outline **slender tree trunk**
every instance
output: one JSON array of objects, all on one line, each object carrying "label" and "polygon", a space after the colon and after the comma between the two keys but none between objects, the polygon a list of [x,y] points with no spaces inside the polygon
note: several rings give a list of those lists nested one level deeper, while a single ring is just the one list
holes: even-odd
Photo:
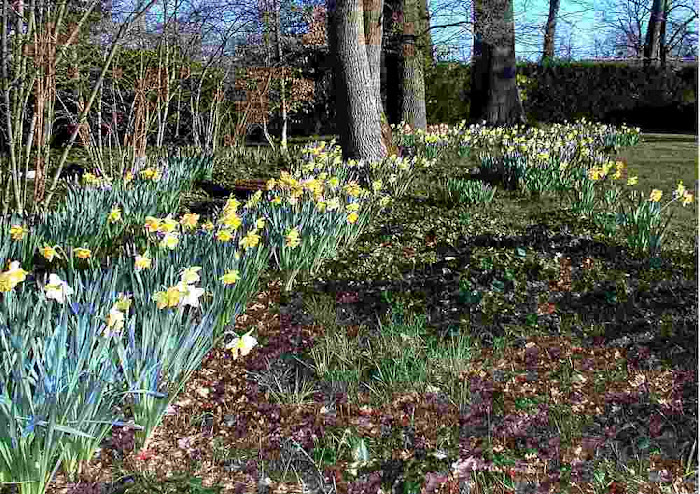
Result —
[{"label": "slender tree trunk", "polygon": [[515,81],[516,72],[513,9],[512,0],[474,0],[475,23],[474,52],[472,67],[472,78],[470,120],[475,123],[485,119],[488,126],[512,126],[526,123],[524,112]]},{"label": "slender tree trunk", "polygon": [[657,66],[660,64],[660,50],[661,28],[665,21],[665,0],[653,0],[652,9],[646,35],[646,40],[644,48],[644,63],[646,67],[650,65]]},{"label": "slender tree trunk", "polygon": [[415,28],[419,23],[419,0],[404,0],[404,20],[405,18],[403,41],[404,41],[403,50],[404,65],[403,76],[402,119],[415,129],[426,130],[427,124],[425,101],[424,67],[425,61],[420,46],[416,44]]},{"label": "slender tree trunk", "polygon": [[[363,3],[359,0],[329,0],[327,7],[329,22],[329,43],[331,51],[335,57],[335,70],[337,114],[336,119],[338,132],[344,160],[361,159],[368,163],[383,159],[381,138],[379,104],[379,92],[373,77],[379,77],[378,66],[371,70],[367,53],[378,64],[381,35],[381,23],[369,23],[370,36],[366,38],[362,23],[365,19]],[[381,0],[374,0],[371,4],[372,10],[381,12]],[[372,44],[376,47],[368,50],[363,46]]]},{"label": "slender tree trunk", "polygon": [[549,10],[548,19],[545,30],[543,51],[542,60],[554,58],[554,44],[557,18],[560,5],[560,0],[550,0],[549,5]]}]

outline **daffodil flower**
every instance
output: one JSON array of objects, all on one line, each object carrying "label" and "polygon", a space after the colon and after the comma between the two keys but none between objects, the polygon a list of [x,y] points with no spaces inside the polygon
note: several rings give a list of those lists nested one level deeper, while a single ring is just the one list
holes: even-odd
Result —
[{"label": "daffodil flower", "polygon": [[23,239],[26,233],[26,229],[21,225],[12,225],[10,229],[10,232],[12,240],[19,241]]},{"label": "daffodil flower", "polygon": [[126,313],[128,312],[132,302],[130,295],[126,295],[122,293],[119,293],[117,303],[116,301],[112,308],[120,311]]},{"label": "daffodil flower", "polygon": [[117,207],[118,208],[113,208],[108,217],[108,222],[113,223],[118,222],[122,220],[121,211],[121,209]]},{"label": "daffodil flower", "polygon": [[296,247],[300,244],[299,233],[296,227],[290,231],[286,236],[286,246],[291,248],[295,248]]},{"label": "daffodil flower", "polygon": [[216,239],[221,242],[227,242],[233,239],[233,235],[232,234],[229,230],[225,229],[220,229],[216,234]]},{"label": "daffodil flower", "polygon": [[135,258],[135,269],[137,272],[142,270],[145,269],[150,269],[151,267],[152,261],[148,256],[147,258],[146,253],[145,252],[143,256],[138,256],[138,254]]},{"label": "daffodil flower", "polygon": [[19,261],[13,261],[10,263],[9,270],[5,274],[10,278],[11,282],[15,285],[19,283],[24,281],[28,272],[20,268],[20,264]]},{"label": "daffodil flower", "polygon": [[650,198],[649,200],[653,202],[659,202],[663,193],[661,190],[657,189],[653,189],[651,193],[650,194]]},{"label": "daffodil flower", "polygon": [[44,288],[46,297],[50,299],[54,299],[60,303],[65,302],[65,297],[70,295],[73,293],[73,289],[68,286],[66,282],[60,279],[57,275],[52,273],[49,277],[49,283]]},{"label": "daffodil flower", "polygon": [[182,294],[181,303],[183,305],[189,305],[193,307],[199,307],[199,297],[204,293],[204,289],[190,285],[185,285],[184,283],[180,283],[177,287]]},{"label": "daffodil flower", "polygon": [[248,355],[252,349],[257,343],[257,341],[254,337],[250,336],[252,330],[240,337],[234,338],[231,342],[226,345],[226,349],[230,349],[233,355],[233,359],[237,359],[240,352],[241,357]]},{"label": "daffodil flower", "polygon": [[238,243],[246,249],[255,247],[259,244],[260,236],[256,234],[257,230],[253,230],[248,232],[246,236]]},{"label": "daffodil flower", "polygon": [[107,315],[107,327],[116,331],[118,331],[122,329],[124,325],[124,317],[125,319],[124,313],[119,310],[113,307]]},{"label": "daffodil flower", "polygon": [[202,225],[202,228],[206,231],[212,231],[215,227],[215,225],[210,221],[208,221]]},{"label": "daffodil flower", "polygon": [[229,270],[221,277],[220,278],[224,285],[231,285],[236,283],[240,278],[239,271],[237,270]]},{"label": "daffodil flower", "polygon": [[256,229],[263,229],[265,226],[265,219],[263,218],[258,218],[256,222]]},{"label": "daffodil flower", "polygon": [[188,284],[192,284],[197,282],[200,280],[200,276],[197,274],[202,268],[198,266],[188,268],[184,269],[181,274],[181,279],[183,283]]},{"label": "daffodil flower", "polygon": [[355,212],[351,212],[347,217],[347,219],[348,223],[353,224],[357,221],[359,217],[357,213]]},{"label": "daffodil flower", "polygon": [[240,205],[240,202],[238,201],[234,198],[229,198],[225,204],[223,209],[224,213],[228,213],[231,212],[235,213]]},{"label": "daffodil flower", "polygon": [[176,231],[165,235],[159,244],[159,247],[163,248],[167,248],[173,251],[177,245],[179,241]]},{"label": "daffodil flower", "polygon": [[228,228],[231,228],[235,230],[242,224],[242,220],[235,212],[231,211],[226,214],[218,221]]},{"label": "daffodil flower", "polygon": [[191,230],[196,229],[200,214],[188,213],[181,216],[180,222],[184,227]]},{"label": "daffodil flower", "polygon": [[164,218],[158,228],[158,232],[168,234],[174,232],[178,226],[178,222],[170,217],[170,214],[165,219]]},{"label": "daffodil flower", "polygon": [[154,233],[158,231],[160,224],[160,219],[151,216],[147,216],[145,220],[145,227],[149,233]]},{"label": "daffodil flower", "polygon": [[84,248],[75,248],[74,251],[75,256],[80,259],[89,259],[92,255],[90,249]]},{"label": "daffodil flower", "polygon": [[42,256],[50,262],[52,262],[54,258],[54,257],[58,257],[58,252],[57,254],[56,248],[57,246],[52,247],[46,244],[45,244],[43,248],[39,249]]}]

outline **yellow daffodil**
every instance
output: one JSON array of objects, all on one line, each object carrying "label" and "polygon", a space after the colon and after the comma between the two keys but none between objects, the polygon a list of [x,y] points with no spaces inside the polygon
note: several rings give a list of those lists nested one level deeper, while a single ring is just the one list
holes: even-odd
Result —
[{"label": "yellow daffodil", "polygon": [[252,195],[250,199],[246,202],[245,207],[247,209],[251,209],[255,207],[259,202],[262,196],[262,191],[257,191],[256,193]]},{"label": "yellow daffodil", "polygon": [[661,190],[655,189],[650,193],[650,201],[655,202],[659,202],[660,199],[663,193]]},{"label": "yellow daffodil", "polygon": [[346,206],[346,211],[349,212],[356,212],[360,209],[360,205],[357,203],[351,203]]},{"label": "yellow daffodil", "polygon": [[187,229],[192,230],[196,229],[197,225],[200,215],[192,213],[187,213],[182,216],[180,220],[180,224]]},{"label": "yellow daffodil", "polygon": [[86,248],[75,248],[74,251],[75,256],[80,259],[86,259],[90,258],[92,254],[90,250]]},{"label": "yellow daffodil", "polygon": [[238,358],[239,354],[242,356],[247,356],[255,345],[256,345],[257,341],[254,337],[250,336],[250,331],[243,336],[234,338],[230,343],[226,345],[226,348],[231,350],[234,359]]},{"label": "yellow daffodil", "polygon": [[685,189],[686,191],[684,184],[683,186],[683,181],[679,181],[676,191],[677,196],[679,197],[684,195]]},{"label": "yellow daffodil", "polygon": [[275,180],[276,179],[269,179],[266,184],[266,188],[267,190],[271,190],[275,187],[277,183]]},{"label": "yellow daffodil", "polygon": [[28,272],[20,268],[20,264],[19,261],[12,261],[10,263],[8,271],[5,273],[9,278],[11,282],[15,286],[19,283],[24,281]]},{"label": "yellow daffodil", "polygon": [[124,183],[127,184],[131,182],[133,180],[134,176],[132,172],[131,171],[127,171],[124,178]]},{"label": "yellow daffodil", "polygon": [[178,228],[179,223],[168,215],[168,217],[164,218],[158,228],[159,232],[167,234],[174,232]]},{"label": "yellow daffodil", "polygon": [[153,295],[153,299],[157,302],[157,308],[162,309],[168,307],[174,307],[178,305],[182,297],[182,293],[180,289],[176,286],[172,287],[168,287],[167,291],[162,291],[158,292]]},{"label": "yellow daffodil", "polygon": [[693,201],[693,197],[694,197],[692,193],[690,193],[686,190],[683,196],[683,206],[685,206],[692,203]]},{"label": "yellow daffodil", "polygon": [[235,230],[242,224],[242,220],[235,212],[231,211],[224,216],[220,220],[220,224],[221,223],[228,228],[231,228]]},{"label": "yellow daffodil", "polygon": [[50,274],[49,278],[49,282],[44,288],[46,297],[50,299],[54,299],[60,303],[62,303],[65,301],[65,297],[73,293],[73,289],[67,285],[67,283],[59,278],[56,274]]},{"label": "yellow daffodil", "polygon": [[246,236],[238,243],[245,249],[255,247],[259,244],[260,236],[256,234],[257,229],[247,232]]},{"label": "yellow daffodil", "polygon": [[632,186],[637,184],[638,182],[638,178],[639,177],[636,176],[628,178],[627,183],[628,186]]},{"label": "yellow daffodil", "polygon": [[176,231],[171,233],[167,233],[163,238],[159,244],[159,248],[166,248],[171,250],[175,249],[179,241]]},{"label": "yellow daffodil", "polygon": [[136,271],[140,271],[144,269],[149,269],[151,268],[152,260],[151,258],[147,257],[145,252],[143,256],[136,255],[135,260],[135,269]]},{"label": "yellow daffodil", "polygon": [[130,295],[126,295],[119,292],[117,300],[112,307],[122,312],[127,313],[132,303]]},{"label": "yellow daffodil", "polygon": [[324,201],[321,201],[317,202],[316,206],[320,212],[325,212],[327,205],[328,204]]},{"label": "yellow daffodil", "polygon": [[329,179],[328,182],[331,188],[333,189],[337,188],[338,184],[339,184],[339,180],[338,178],[334,176]]},{"label": "yellow daffodil", "polygon": [[117,207],[113,209],[112,210],[108,217],[108,222],[113,223],[121,221],[122,219],[121,209]]},{"label": "yellow daffodil", "polygon": [[233,239],[233,235],[231,231],[226,229],[220,229],[216,234],[216,239],[221,242],[227,242],[232,240]]},{"label": "yellow daffodil", "polygon": [[12,225],[10,229],[11,236],[12,240],[19,241],[23,239],[27,231],[22,225]]},{"label": "yellow daffodil", "polygon": [[145,220],[145,227],[149,233],[153,233],[157,232],[160,226],[160,219],[151,216],[147,216]]},{"label": "yellow daffodil", "polygon": [[54,258],[55,257],[59,257],[57,252],[56,249],[57,246],[52,247],[46,244],[45,244],[43,248],[39,249],[42,256],[50,262],[52,262]]},{"label": "yellow daffodil", "polygon": [[271,203],[276,206],[281,204],[282,200],[281,196],[278,196],[270,200]]},{"label": "yellow daffodil", "polygon": [[208,221],[202,225],[202,228],[206,231],[212,231],[215,227],[215,225],[210,221]]},{"label": "yellow daffodil", "polygon": [[347,219],[348,223],[353,224],[357,221],[359,217],[357,213],[355,212],[351,212],[347,217]]},{"label": "yellow daffodil", "polygon": [[145,169],[140,172],[141,177],[148,180],[157,181],[159,180],[161,176],[159,170],[158,170],[151,167]]},{"label": "yellow daffodil", "polygon": [[98,178],[94,174],[87,172],[85,172],[82,177],[83,186],[84,185],[97,185],[99,182]]},{"label": "yellow daffodil", "polygon": [[265,219],[263,218],[258,218],[256,221],[256,229],[262,230],[265,226]]},{"label": "yellow daffodil", "polygon": [[360,192],[360,188],[358,184],[354,182],[351,182],[351,183],[345,186],[344,189],[349,196],[355,197],[359,196]]},{"label": "yellow daffodil", "polygon": [[236,212],[241,203],[234,198],[229,198],[225,204],[223,209],[224,213],[235,212]]},{"label": "yellow daffodil", "polygon": [[0,273],[0,292],[2,292],[6,293],[11,291],[15,286],[15,285],[12,281],[11,277],[6,273]]},{"label": "yellow daffodil", "polygon": [[224,285],[231,285],[236,283],[240,278],[239,271],[237,270],[229,270],[221,277],[220,278]]},{"label": "yellow daffodil", "polygon": [[295,248],[296,247],[300,244],[299,233],[296,227],[295,226],[286,236],[286,246],[291,248]]},{"label": "yellow daffodil", "polygon": [[200,280],[200,276],[197,274],[202,268],[198,266],[188,268],[184,269],[181,274],[181,280],[186,284],[192,284],[197,282]]}]

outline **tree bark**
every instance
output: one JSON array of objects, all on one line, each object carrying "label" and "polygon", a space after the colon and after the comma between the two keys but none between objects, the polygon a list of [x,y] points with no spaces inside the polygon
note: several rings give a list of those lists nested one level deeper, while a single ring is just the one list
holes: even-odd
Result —
[{"label": "tree bark", "polygon": [[475,30],[472,69],[472,79],[470,120],[473,124],[485,119],[488,126],[512,126],[526,123],[523,109],[516,85],[515,46],[513,12],[512,0],[474,0]]},{"label": "tree bark", "polygon": [[[379,89],[374,77],[379,80],[379,63],[381,35],[381,23],[372,22],[371,16],[367,19],[365,12],[366,5],[360,0],[329,0],[327,6],[329,25],[329,46],[335,58],[334,68],[336,84],[337,126],[344,160],[361,159],[367,162],[379,161],[383,157],[381,144]],[[381,0],[373,0],[369,6],[381,13]],[[374,69],[370,68],[369,59],[376,59]],[[366,38],[363,21],[370,32]],[[369,47],[373,42],[376,47],[367,49],[365,45]]]},{"label": "tree bark", "polygon": [[660,63],[661,30],[662,26],[665,22],[666,0],[653,0],[652,9],[646,35],[646,41],[644,47],[644,63],[646,67],[650,65],[658,67]]},{"label": "tree bark", "polygon": [[550,0],[549,7],[548,21],[547,22],[545,31],[543,51],[542,60],[554,58],[554,44],[557,18],[560,5],[560,0]]},{"label": "tree bark", "polygon": [[425,61],[422,52],[416,43],[415,28],[418,24],[419,10],[419,0],[404,0],[404,36],[403,55],[404,59],[403,82],[402,115],[402,120],[416,129],[426,130],[427,124],[425,101],[424,66]]}]

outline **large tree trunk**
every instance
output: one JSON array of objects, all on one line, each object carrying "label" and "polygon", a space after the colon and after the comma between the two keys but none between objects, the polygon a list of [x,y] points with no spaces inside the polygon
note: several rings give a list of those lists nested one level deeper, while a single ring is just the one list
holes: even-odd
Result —
[{"label": "large tree trunk", "polygon": [[419,0],[404,0],[404,21],[405,19],[403,42],[404,40],[403,51],[404,65],[403,78],[402,119],[415,129],[426,130],[427,124],[425,101],[424,66],[425,60],[422,52],[416,42],[415,30],[419,23]]},{"label": "large tree trunk", "polygon": [[665,22],[665,0],[653,0],[652,9],[646,35],[646,41],[644,47],[644,62],[645,66],[653,65],[654,66],[660,66],[661,27]]},{"label": "large tree trunk", "polygon": [[512,0],[474,0],[475,30],[472,69],[472,79],[470,121],[474,123],[485,120],[488,126],[512,126],[526,122],[522,105],[516,85],[515,46],[513,12]]},{"label": "large tree trunk", "polygon": [[554,58],[554,44],[557,18],[560,5],[560,0],[550,0],[549,7],[548,21],[547,22],[545,31],[543,51],[542,60]]},{"label": "large tree trunk", "polygon": [[[377,44],[380,50],[381,34],[381,23],[369,24],[370,36],[366,37],[363,27],[364,7],[361,0],[329,0],[327,6],[329,25],[329,43],[331,51],[335,57],[335,68],[337,115],[337,130],[344,160],[361,159],[367,162],[379,161],[383,157],[381,144],[379,89],[373,77],[379,78],[379,69],[378,64],[380,53],[371,48],[366,50],[365,45]],[[374,69],[369,69],[368,52],[373,60],[376,52],[376,65]],[[381,11],[381,1],[374,0],[375,10]]]}]

